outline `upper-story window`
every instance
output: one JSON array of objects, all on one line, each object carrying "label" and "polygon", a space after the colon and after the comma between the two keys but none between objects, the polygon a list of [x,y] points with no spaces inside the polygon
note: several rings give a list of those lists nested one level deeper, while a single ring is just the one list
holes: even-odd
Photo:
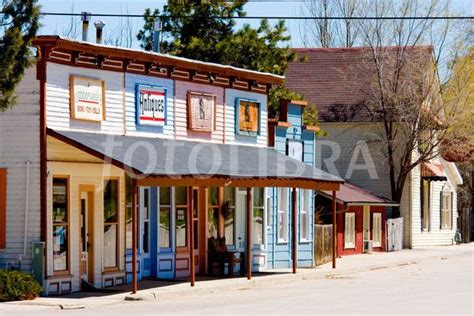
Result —
[{"label": "upper-story window", "polygon": [[256,136],[260,135],[260,128],[261,130],[260,121],[260,116],[261,106],[260,102],[253,100],[237,98],[236,101],[236,133],[240,135],[251,136]]}]

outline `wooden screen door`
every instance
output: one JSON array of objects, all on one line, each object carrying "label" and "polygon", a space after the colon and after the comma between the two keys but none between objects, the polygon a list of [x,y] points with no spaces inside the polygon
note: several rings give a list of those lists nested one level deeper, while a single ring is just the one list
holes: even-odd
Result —
[{"label": "wooden screen door", "polygon": [[94,247],[93,249],[94,241],[94,221],[93,217],[94,213],[94,203],[93,198],[94,190],[94,186],[84,186],[80,185],[80,210],[80,219],[79,223],[80,227],[80,275],[81,279],[92,284],[94,283]]}]

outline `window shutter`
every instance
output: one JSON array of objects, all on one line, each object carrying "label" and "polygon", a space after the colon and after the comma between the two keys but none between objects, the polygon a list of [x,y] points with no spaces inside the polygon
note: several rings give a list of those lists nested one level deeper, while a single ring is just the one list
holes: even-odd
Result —
[{"label": "window shutter", "polygon": [[0,249],[2,249],[6,247],[6,208],[7,188],[7,170],[5,169],[0,169]]},{"label": "window shutter", "polygon": [[453,214],[454,210],[453,206],[454,206],[453,202],[454,198],[453,200],[454,193],[452,192],[451,192],[450,196],[451,202],[450,200],[451,205],[450,206],[450,212],[451,222],[449,227],[452,229],[453,227]]},{"label": "window shutter", "polygon": [[443,225],[444,218],[443,216],[444,202],[443,195],[443,191],[441,191],[440,194],[440,229],[442,229]]}]

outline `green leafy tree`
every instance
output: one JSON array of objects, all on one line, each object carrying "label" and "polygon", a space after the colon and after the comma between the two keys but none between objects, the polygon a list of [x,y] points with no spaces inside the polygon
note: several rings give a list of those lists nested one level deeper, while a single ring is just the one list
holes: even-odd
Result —
[{"label": "green leafy tree", "polygon": [[[289,46],[290,37],[287,33],[287,27],[282,19],[273,26],[264,18],[257,29],[247,24],[236,30],[234,17],[247,15],[243,8],[247,1],[205,1],[199,2],[169,1],[169,4],[164,6],[162,14],[162,39],[160,47],[162,52],[183,57],[229,65],[241,68],[282,75],[288,66],[288,63],[296,59],[296,55]],[[145,9],[145,24],[136,37],[144,50],[152,50],[153,26],[154,17],[160,15],[160,10]],[[288,90],[284,87],[275,87],[270,91],[269,100],[270,116],[277,116],[280,98],[294,99],[301,100],[304,96]],[[317,123],[313,119],[312,124]]]},{"label": "green leafy tree", "polygon": [[15,92],[15,88],[22,78],[25,70],[32,64],[30,47],[31,41],[36,35],[39,27],[39,6],[36,0],[12,0],[4,3],[2,10],[3,15],[0,20],[2,28],[2,35],[0,39],[0,110],[5,110],[13,106],[16,100]]}]

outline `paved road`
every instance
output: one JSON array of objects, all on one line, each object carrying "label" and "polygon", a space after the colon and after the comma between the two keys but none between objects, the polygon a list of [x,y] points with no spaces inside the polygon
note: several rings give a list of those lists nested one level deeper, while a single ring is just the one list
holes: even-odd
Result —
[{"label": "paved road", "polygon": [[[96,306],[92,305],[82,310],[54,310],[49,306],[27,306],[1,305],[0,314],[35,315],[105,315],[204,314],[238,314],[242,315],[269,314],[277,315],[314,314],[324,315],[329,314],[387,315],[410,314],[474,315],[474,297],[473,276],[474,252],[457,253],[449,251],[442,256],[404,260],[405,264],[392,264],[389,268],[385,268],[318,279],[310,279],[272,285],[264,284],[239,289],[197,292],[188,291],[188,294],[167,299],[151,301],[129,302],[118,300]],[[390,257],[364,257],[368,259],[391,259]],[[458,250],[462,248],[449,248],[449,250]]]},{"label": "paved road", "polygon": [[122,302],[118,304],[72,311],[65,311],[40,309],[35,311],[33,315],[112,315],[191,314],[239,314],[243,315],[264,314],[359,314],[363,315],[370,314],[379,315],[384,314],[437,314],[452,315],[457,314],[474,315],[473,261],[473,252],[460,255],[419,260],[391,268],[386,268],[323,279],[304,280],[285,284],[203,294],[193,294],[187,297],[176,297],[163,301]]}]

